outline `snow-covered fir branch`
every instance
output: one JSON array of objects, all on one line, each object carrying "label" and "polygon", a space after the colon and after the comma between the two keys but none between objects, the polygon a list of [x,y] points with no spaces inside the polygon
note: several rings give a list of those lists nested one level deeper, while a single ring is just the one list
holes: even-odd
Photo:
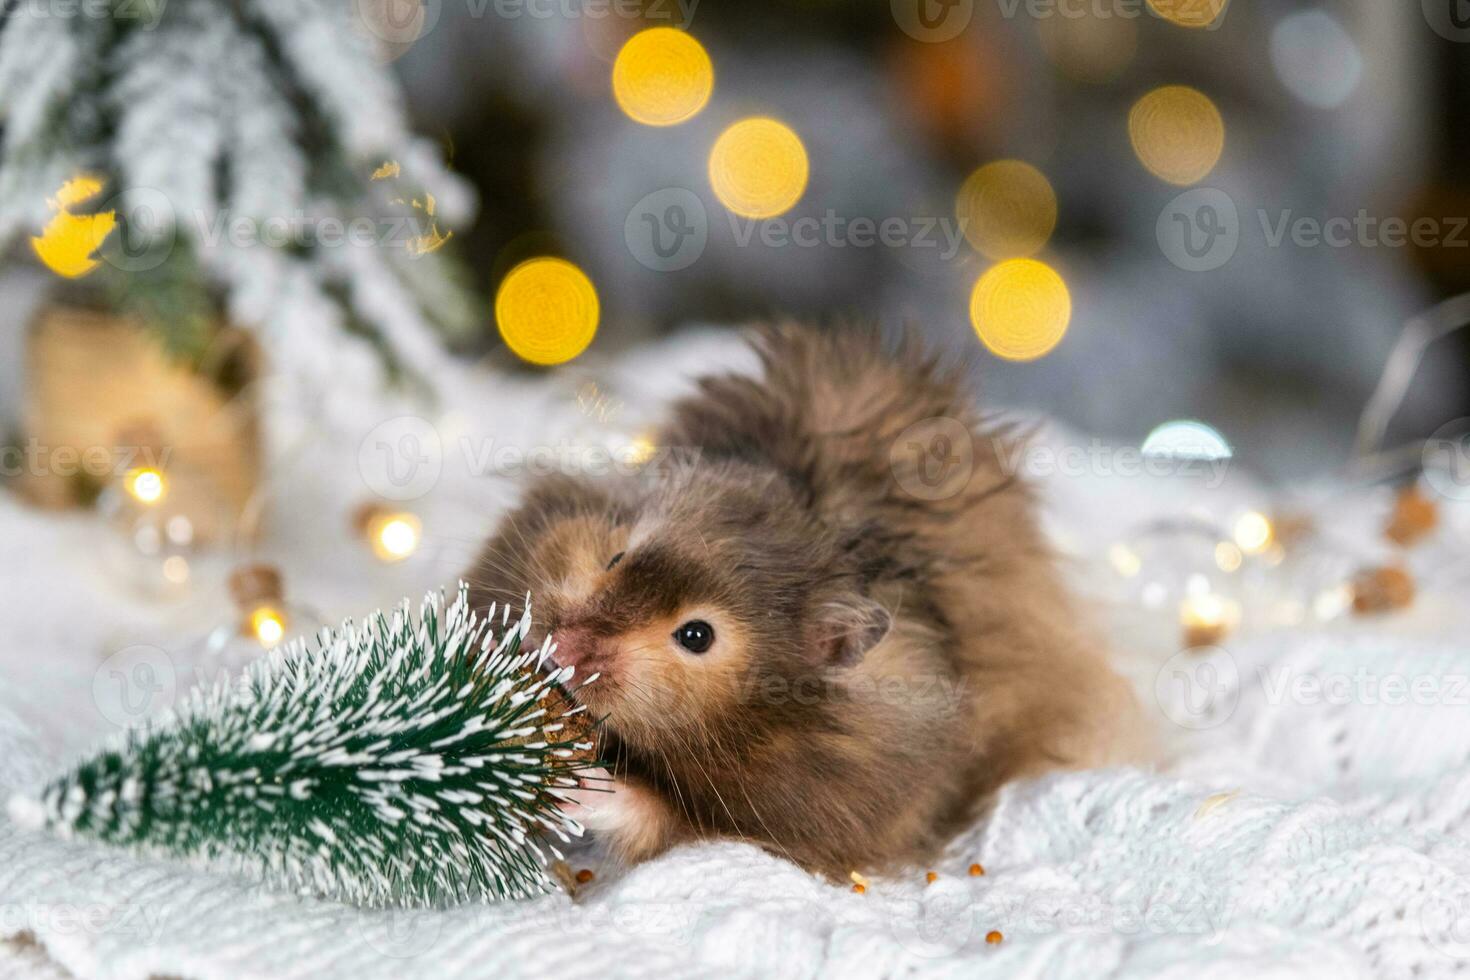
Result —
[{"label": "snow-covered fir branch", "polygon": [[559,808],[592,758],[592,725],[562,690],[572,668],[543,672],[548,647],[525,649],[530,609],[512,624],[502,609],[499,633],[475,616],[464,585],[446,611],[442,595],[427,597],[415,618],[406,603],[392,614],[324,631],[313,646],[300,639],[257,663],[237,679],[195,691],[181,709],[128,732],[33,795],[15,796],[8,807],[16,823],[248,874],[277,887],[369,905],[441,905],[464,901],[528,896],[550,888],[545,865],[581,827]]}]

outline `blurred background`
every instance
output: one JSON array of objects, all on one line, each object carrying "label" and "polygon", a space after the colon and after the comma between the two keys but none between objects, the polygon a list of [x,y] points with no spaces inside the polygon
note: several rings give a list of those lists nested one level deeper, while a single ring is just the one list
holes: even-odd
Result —
[{"label": "blurred background", "polygon": [[[1086,432],[1134,444],[1167,419],[1205,419],[1262,473],[1295,478],[1342,461],[1361,410],[1407,317],[1470,287],[1470,169],[1465,168],[1470,54],[1453,2],[1145,0],[894,0],[890,3],[685,1],[639,4],[491,4],[479,15],[461,0],[431,4],[428,25],[393,61],[417,126],[452,146],[452,163],[480,192],[480,217],[462,243],[486,295],[513,264],[549,248],[579,264],[597,284],[606,319],[597,346],[616,347],[693,322],[737,323],[770,316],[908,324],[970,359],[992,402],[1044,409]],[[761,238],[762,220],[737,215],[710,185],[710,148],[728,126],[754,114],[780,120],[799,138],[810,167],[805,189],[775,221],[833,218],[846,223],[804,245]],[[1065,338],[1043,354],[1022,348],[1002,357],[978,343],[969,304],[976,281],[1000,260],[1038,258],[1062,277],[1072,303]],[[608,78],[627,38],[652,25],[686,30],[709,54],[714,84],[707,104],[682,124],[650,127],[636,120],[678,92],[645,95],[651,106],[619,105]],[[1388,441],[1424,436],[1467,411],[1468,346],[1452,338],[1432,347]],[[624,231],[641,201],[674,243],[667,188],[686,188],[698,201],[707,238],[697,259],[676,270],[654,269]],[[1180,235],[1186,228],[1202,249],[1213,220],[1204,197],[1163,218],[1191,187],[1219,189],[1237,209],[1215,253],[1192,267]],[[894,244],[854,245],[854,221],[896,219]],[[958,248],[948,245],[959,221],[966,221]]]},{"label": "blurred background", "polygon": [[[1149,456],[1238,464],[1238,494],[1175,479],[1176,510],[1210,522],[1205,558],[1231,575],[1304,508],[1287,490],[1314,481],[1402,490],[1399,505],[1415,533],[1433,526],[1434,504],[1470,498],[1470,348],[1457,327],[1470,318],[1469,7],[1464,0],[894,0],[861,4],[807,0],[30,0],[0,7],[0,466],[8,522],[77,541],[70,567],[93,567],[103,546],[118,554],[102,583],[154,598],[211,590],[195,617],[269,646],[316,615],[284,607],[305,594],[329,617],[356,611],[366,594],[388,600],[458,575],[540,451],[566,469],[596,451],[636,467],[661,450],[645,437],[652,414],[695,375],[745,364],[735,329],[771,317],[914,331],[976,376],[986,405],[1054,417],[1071,440]],[[1098,558],[1131,533],[1095,481],[1067,481],[1092,542],[1063,545]],[[1344,548],[1323,589],[1382,556]]]}]

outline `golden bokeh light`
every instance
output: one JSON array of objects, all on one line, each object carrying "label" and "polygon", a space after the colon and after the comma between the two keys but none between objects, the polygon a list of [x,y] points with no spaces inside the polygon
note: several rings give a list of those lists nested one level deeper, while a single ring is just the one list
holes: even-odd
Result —
[{"label": "golden bokeh light", "polygon": [[418,517],[410,513],[393,513],[384,515],[376,520],[371,531],[371,542],[374,553],[381,560],[388,562],[402,561],[416,551],[421,540],[422,526]]},{"label": "golden bokeh light", "polygon": [[532,364],[548,366],[564,363],[580,355],[593,341],[599,322],[600,308],[596,288],[583,271],[572,263],[559,258],[539,257],[522,262],[510,271],[500,285],[495,302],[495,313],[498,329],[507,346],[519,357]]},{"label": "golden bokeh light", "polygon": [[692,118],[709,102],[714,82],[713,65],[703,46],[686,32],[669,27],[656,27],[638,32],[624,44],[615,60],[612,72],[613,95],[620,108],[635,121],[652,126],[671,126]]},{"label": "golden bokeh light", "polygon": [[273,647],[280,643],[285,636],[286,624],[284,615],[276,608],[269,606],[262,606],[257,608],[250,614],[249,621],[250,632],[264,646],[268,648]]},{"label": "golden bokeh light", "polygon": [[166,481],[161,471],[150,467],[132,469],[125,478],[124,486],[129,495],[139,502],[148,505],[156,504],[165,496],[167,488]]},{"label": "golden bokeh light", "polygon": [[1047,264],[1031,259],[1013,259],[995,265],[978,279],[971,294],[969,311],[972,326],[987,349],[1001,358],[1017,361],[1030,361],[1044,356],[1059,344],[1068,329],[1071,316],[1070,294],[1062,277]]},{"label": "golden bokeh light", "polygon": [[775,217],[790,209],[803,195],[809,176],[809,163],[805,148],[796,133],[784,124],[766,117],[752,117],[734,123],[719,136],[711,150],[708,168],[712,191],[726,208],[743,217],[758,219]]},{"label": "golden bokeh light", "polygon": [[1263,513],[1252,511],[1241,516],[1234,525],[1233,534],[1235,543],[1245,554],[1256,555],[1263,553],[1273,544],[1275,537],[1274,529],[1269,519]]},{"label": "golden bokeh light", "polygon": [[1222,16],[1230,0],[1147,0],[1150,9],[1159,17],[1180,27],[1199,29],[1210,27]]},{"label": "golden bokeh light", "polygon": [[989,258],[999,260],[1033,255],[1044,247],[1055,228],[1058,212],[1056,195],[1048,179],[1034,166],[1018,160],[1001,160],[979,167],[963,184],[957,196],[955,210],[963,232],[973,247]]},{"label": "golden bokeh light", "polygon": [[1135,104],[1129,114],[1128,125],[1131,142],[1138,159],[1154,175],[1171,184],[1186,186],[1200,181],[1214,169],[1223,151],[1225,142],[1225,126],[1218,109],[1206,95],[1188,86],[1166,86],[1151,91]]},{"label": "golden bokeh light", "polygon": [[55,213],[39,235],[31,239],[32,248],[37,257],[53,272],[65,278],[78,278],[92,272],[100,262],[92,256],[116,226],[116,211],[77,215],[69,211],[72,206],[84,203],[101,193],[104,185],[99,178],[83,175],[66,182],[47,203]]}]

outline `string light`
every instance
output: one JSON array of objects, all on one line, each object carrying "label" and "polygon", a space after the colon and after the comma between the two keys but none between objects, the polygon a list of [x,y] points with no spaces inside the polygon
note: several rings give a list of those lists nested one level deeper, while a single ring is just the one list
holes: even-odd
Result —
[{"label": "string light", "polygon": [[164,498],[167,488],[165,477],[160,470],[149,467],[133,469],[126,476],[124,486],[129,495],[137,501],[146,505],[156,504]]},{"label": "string light", "polygon": [[782,122],[766,117],[751,117],[732,124],[716,140],[711,150],[708,163],[709,178],[714,194],[727,209],[743,217],[758,219],[775,217],[790,209],[804,194],[809,175],[809,162],[805,148],[796,133]]},{"label": "string light", "polygon": [[353,525],[379,560],[390,563],[404,560],[416,552],[422,541],[422,523],[417,515],[406,511],[394,511],[373,502],[368,502],[357,509],[353,516]]},{"label": "string light", "polygon": [[1213,102],[1201,92],[1186,86],[1165,86],[1149,92],[1132,107],[1128,121],[1130,139],[1138,159],[1154,175],[1171,184],[1186,186],[1199,182],[1214,169],[1223,152],[1225,137],[1224,121]]},{"label": "string light", "polygon": [[1071,300],[1064,279],[1048,265],[1032,259],[1012,259],[992,267],[977,280],[971,295],[969,312],[972,325],[984,345],[993,353],[1007,360],[1030,361],[1044,356],[1059,344],[1067,331],[1071,315]]},{"label": "string light", "polygon": [[283,614],[273,606],[260,606],[252,611],[248,620],[250,632],[264,647],[270,648],[279,644],[285,636],[286,628],[286,621]]},{"label": "string light", "polygon": [[418,518],[410,513],[392,515],[386,518],[375,531],[372,541],[375,554],[384,561],[399,561],[412,555],[419,545],[421,538],[421,524]]},{"label": "string light", "polygon": [[507,346],[519,357],[532,364],[551,366],[567,362],[581,354],[593,340],[599,323],[600,307],[596,289],[584,272],[572,263],[559,258],[539,257],[523,262],[512,269],[502,282],[495,299],[495,316],[500,333]]},{"label": "string light", "polygon": [[956,198],[956,214],[966,238],[981,254],[996,260],[1028,256],[1040,251],[1051,237],[1057,221],[1057,199],[1051,183],[1036,167],[1018,160],[1001,160],[980,167],[964,182]]},{"label": "string light", "polygon": [[1233,529],[1234,542],[1245,554],[1258,555],[1268,550],[1275,540],[1275,533],[1271,521],[1263,514],[1257,511],[1250,511],[1238,518]]},{"label": "string light", "polygon": [[613,95],[620,108],[635,121],[652,126],[671,126],[688,120],[704,108],[711,96],[714,80],[712,63],[703,46],[688,33],[669,27],[655,27],[637,33],[623,45],[614,63],[612,74]]}]

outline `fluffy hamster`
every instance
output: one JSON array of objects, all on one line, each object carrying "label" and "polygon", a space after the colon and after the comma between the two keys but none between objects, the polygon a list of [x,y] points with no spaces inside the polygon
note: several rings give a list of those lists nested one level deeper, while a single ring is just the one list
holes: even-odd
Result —
[{"label": "fluffy hamster", "polygon": [[1000,465],[1006,432],[988,430],[956,376],[908,341],[891,350],[870,332],[824,333],[788,326],[764,330],[755,338],[763,374],[704,378],[696,394],[676,403],[656,440],[674,459],[637,476],[590,479],[555,476],[536,482],[490,540],[469,576],[477,603],[517,602],[531,592],[536,629],[553,633],[556,661],[599,679],[577,694],[593,714],[605,717],[599,753],[613,779],[612,793],[583,793],[582,818],[626,860],[643,860],[679,842],[713,838],[748,840],[832,878],[926,860],[1007,780],[1059,766],[1088,766],[1123,760],[1134,743],[1135,706],[1126,686],[1105,666],[1096,638],[1080,626],[1035,521],[1029,491]]}]

